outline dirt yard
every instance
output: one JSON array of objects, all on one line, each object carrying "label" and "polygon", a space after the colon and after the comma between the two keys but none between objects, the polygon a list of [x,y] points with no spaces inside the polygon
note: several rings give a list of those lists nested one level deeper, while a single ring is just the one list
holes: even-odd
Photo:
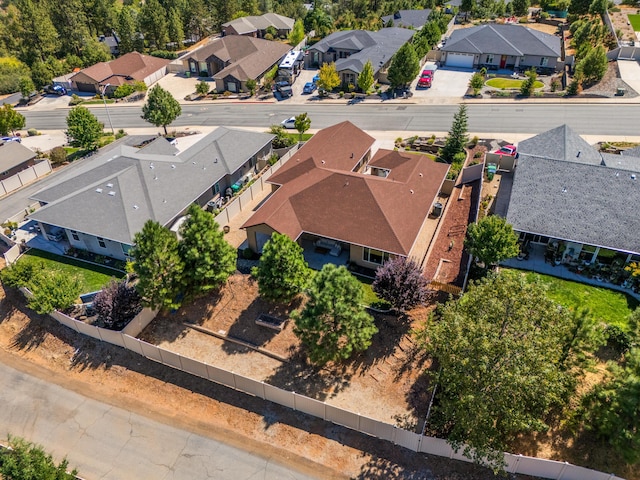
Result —
[{"label": "dirt yard", "polygon": [[[0,362],[17,369],[90,397],[192,432],[221,440],[236,447],[250,450],[319,478],[329,479],[387,480],[392,479],[459,480],[486,480],[495,478],[491,472],[466,463],[412,452],[385,442],[228,389],[153,362],[126,350],[82,336],[44,316],[37,315],[25,308],[21,296],[13,292],[6,294],[0,285]],[[86,478],[92,478],[91,472],[80,472]]]},{"label": "dirt yard", "polygon": [[616,32],[620,32],[619,40],[624,41],[632,41],[634,42],[638,40],[637,36],[629,22],[627,14],[637,14],[638,9],[622,5],[618,5],[621,11],[619,12],[613,12],[609,13]]},{"label": "dirt yard", "polygon": [[[290,312],[301,307],[299,300],[286,307],[275,306],[259,298],[257,283],[250,276],[238,273],[233,276],[220,295],[201,299],[175,313],[158,316],[140,336],[143,340],[221,368],[329,403],[373,418],[392,423],[402,418],[403,425],[416,425],[425,412],[423,404],[413,405],[415,385],[425,388],[420,374],[429,364],[427,359],[417,353],[410,332],[424,316],[421,311],[408,320],[399,320],[393,315],[374,314],[379,331],[374,337],[372,346],[364,353],[341,365],[328,365],[320,370],[308,365],[299,341],[293,332],[293,321],[288,321],[281,332],[256,324],[256,320],[261,313],[288,320]],[[265,350],[276,355],[269,356],[248,347],[190,328],[188,324],[195,324],[207,330]]]}]

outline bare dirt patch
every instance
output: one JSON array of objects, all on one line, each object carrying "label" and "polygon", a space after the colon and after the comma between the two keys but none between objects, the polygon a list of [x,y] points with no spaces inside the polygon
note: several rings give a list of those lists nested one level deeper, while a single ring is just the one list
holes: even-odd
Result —
[{"label": "bare dirt patch", "polygon": [[615,30],[620,32],[619,41],[634,42],[638,40],[635,32],[628,19],[628,14],[636,14],[638,9],[636,8],[626,7],[622,5],[617,5],[621,12],[610,12],[609,15],[612,21]]},{"label": "bare dirt patch", "polygon": [[[325,366],[321,370],[308,364],[300,342],[293,332],[293,321],[288,321],[280,332],[255,323],[261,313],[288,320],[290,312],[301,307],[300,299],[287,306],[270,304],[259,297],[257,283],[250,276],[238,273],[231,277],[227,286],[218,294],[200,299],[172,314],[159,315],[142,334],[140,338],[176,352],[269,384],[312,397],[373,418],[392,423],[399,417],[415,425],[424,411],[415,412],[409,401],[412,389],[424,368],[429,366],[426,358],[417,354],[410,332],[414,324],[411,317],[399,319],[393,315],[373,314],[380,332],[374,336],[372,346],[364,353],[343,364]],[[214,337],[188,327],[188,324],[196,324],[206,329],[275,354],[284,361],[266,355],[246,346]]]}]

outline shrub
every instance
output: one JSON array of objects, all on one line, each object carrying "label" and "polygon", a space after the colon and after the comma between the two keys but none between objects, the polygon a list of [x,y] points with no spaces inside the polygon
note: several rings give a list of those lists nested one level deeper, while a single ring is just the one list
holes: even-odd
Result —
[{"label": "shrub", "polygon": [[126,97],[134,93],[135,92],[135,88],[133,85],[129,84],[122,84],[116,88],[113,94],[113,97],[118,99]]},{"label": "shrub", "polygon": [[172,60],[176,59],[179,55],[175,52],[164,50],[157,50],[151,52],[150,55],[156,57],[165,59]]},{"label": "shrub", "polygon": [[249,247],[247,247],[242,250],[242,256],[244,259],[251,260],[254,258],[254,254],[253,250]]},{"label": "shrub", "polygon": [[405,311],[425,302],[427,295],[427,280],[422,274],[420,267],[412,260],[405,257],[397,257],[387,261],[382,266],[377,269],[375,279],[372,285],[372,289],[379,297],[388,302],[398,311]]},{"label": "shrub", "polygon": [[279,156],[275,153],[270,156],[268,161],[269,165],[273,166],[279,160]]},{"label": "shrub", "polygon": [[626,353],[632,346],[632,338],[629,334],[624,331],[619,327],[615,325],[608,325],[605,329],[605,336],[607,340],[607,345],[615,350],[617,353],[622,354]]},{"label": "shrub", "polygon": [[480,151],[476,151],[473,158],[481,158],[483,155],[484,154]]},{"label": "shrub", "polygon": [[93,307],[98,315],[98,319],[102,322],[105,328],[116,330],[120,330],[126,326],[142,309],[141,299],[135,288],[126,281],[118,281],[114,279],[101,290],[96,296],[93,303]]},{"label": "shrub", "polygon": [[128,135],[127,134],[124,130],[125,129],[119,129],[115,136],[116,140],[121,138]]},{"label": "shrub", "polygon": [[76,94],[72,94],[72,97],[70,101],[69,102],[69,106],[75,106],[79,104],[83,101],[81,97],[80,97]]},{"label": "shrub", "polygon": [[203,70],[199,72],[199,77],[207,77],[209,76],[208,72]]},{"label": "shrub", "polygon": [[27,130],[28,136],[38,136],[39,134],[39,133],[36,128],[31,128]]},{"label": "shrub", "polygon": [[477,146],[477,145],[479,142],[479,138],[478,136],[474,136],[471,140],[470,144],[472,148]]},{"label": "shrub", "polygon": [[50,160],[53,165],[59,165],[63,163],[67,160],[67,152],[63,147],[57,146],[52,149],[49,156]]},{"label": "shrub", "polygon": [[560,80],[559,82],[558,78],[554,78],[551,82],[550,87],[552,92],[555,92],[560,89],[561,85]]}]

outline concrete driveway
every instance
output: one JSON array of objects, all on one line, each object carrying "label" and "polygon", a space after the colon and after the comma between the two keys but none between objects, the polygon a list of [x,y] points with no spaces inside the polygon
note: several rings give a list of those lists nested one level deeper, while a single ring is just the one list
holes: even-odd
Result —
[{"label": "concrete driveway", "polygon": [[[461,99],[466,93],[469,81],[474,72],[469,69],[458,69],[447,67],[439,67],[435,74],[432,87],[427,89],[416,89],[418,77],[412,82],[411,86],[415,99],[425,99],[427,102],[429,99],[456,98]],[[424,68],[425,67],[421,67],[421,72]]]},{"label": "concrete driveway", "polygon": [[628,60],[618,60],[618,64],[620,75],[622,80],[626,83],[638,93],[640,94],[640,65],[638,61]]},{"label": "concrete driveway", "polygon": [[185,77],[185,75],[180,73],[169,73],[159,80],[156,84],[169,91],[178,101],[182,103],[187,95],[195,93],[196,89],[196,84],[201,80],[207,81],[209,85],[209,92],[215,88],[215,82],[210,77],[204,78],[193,77],[189,78]]}]

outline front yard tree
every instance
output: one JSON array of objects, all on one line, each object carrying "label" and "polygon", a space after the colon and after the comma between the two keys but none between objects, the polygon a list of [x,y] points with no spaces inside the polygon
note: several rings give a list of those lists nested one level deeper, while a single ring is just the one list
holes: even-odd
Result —
[{"label": "front yard tree", "polygon": [[481,72],[475,72],[472,76],[469,82],[469,87],[473,89],[473,95],[476,96],[478,95],[483,87],[485,82],[484,77]]},{"label": "front yard tree", "polygon": [[403,312],[419,305],[425,302],[427,297],[427,280],[422,274],[420,267],[412,260],[405,257],[397,257],[387,261],[382,266],[377,269],[375,279],[372,285],[372,289],[379,297],[388,302],[397,310]]},{"label": "front yard tree", "polygon": [[522,82],[520,90],[520,95],[527,97],[531,96],[534,90],[535,84],[537,80],[537,73],[534,67],[529,70],[526,73],[527,78]]},{"label": "front yard tree", "polygon": [[370,60],[367,60],[358,76],[357,81],[358,86],[363,93],[366,94],[369,92],[375,81],[372,64]]},{"label": "front yard tree", "polygon": [[208,82],[204,81],[200,81],[196,83],[196,93],[201,96],[207,95],[209,91],[209,86]]},{"label": "front yard tree", "polygon": [[13,133],[17,130],[24,128],[25,124],[25,117],[15,110],[9,103],[5,103],[0,109],[0,135],[8,135],[10,131]]},{"label": "front yard tree", "polygon": [[496,215],[491,215],[481,219],[477,223],[468,225],[467,234],[464,243],[465,247],[471,256],[478,258],[487,268],[491,265],[495,265],[504,260],[518,255],[519,251],[518,238],[511,225],[507,223],[505,219]]},{"label": "front yard tree", "polygon": [[276,302],[289,303],[304,289],[307,284],[310,273],[307,263],[304,259],[302,247],[285,235],[275,232],[264,246],[258,266],[253,269],[252,273],[256,278],[258,283],[260,296],[270,301]]},{"label": "front yard tree", "polygon": [[310,128],[311,124],[311,120],[306,112],[296,115],[294,125],[299,134],[299,141],[303,141],[303,134]]},{"label": "front yard tree", "polygon": [[19,82],[19,90],[23,98],[24,99],[28,99],[32,93],[36,90],[35,86],[31,78],[27,77],[22,77]]},{"label": "front yard tree", "polygon": [[9,449],[4,449],[0,451],[0,477],[9,480],[75,480],[78,473],[77,469],[67,472],[69,464],[65,457],[57,466],[50,454],[46,453],[42,447],[31,443],[21,438],[9,435],[8,442]]},{"label": "front yard tree", "polygon": [[468,142],[468,122],[467,109],[465,105],[460,105],[458,112],[455,113],[452,125],[443,147],[439,152],[439,156],[447,163],[452,163],[456,154],[463,153]]},{"label": "front yard tree", "polygon": [[134,237],[134,246],[130,252],[133,262],[133,269],[139,278],[136,288],[143,300],[143,304],[153,309],[174,309],[180,306],[178,297],[184,265],[179,255],[178,248],[178,241],[175,235],[157,222],[148,219],[141,232],[136,233]]},{"label": "front yard tree", "polygon": [[598,385],[585,398],[584,402],[585,414],[584,423],[587,428],[594,431],[598,437],[612,446],[615,450],[628,464],[640,463],[640,348],[634,348],[625,355],[623,366],[612,362],[608,368],[608,376],[604,383]]},{"label": "front yard tree", "polygon": [[28,300],[28,306],[37,313],[46,314],[53,312],[55,310],[65,310],[75,303],[81,293],[81,286],[78,278],[56,270],[42,271],[35,275],[28,283],[28,288],[33,292],[33,297]]},{"label": "front yard tree", "polygon": [[319,71],[319,78],[317,82],[318,88],[325,91],[330,92],[334,90],[340,83],[340,78],[336,69],[335,61],[328,64],[324,62]]},{"label": "front yard tree", "polygon": [[419,343],[436,359],[441,368],[437,375],[438,389],[428,427],[446,436],[447,440],[455,448],[463,448],[464,455],[498,469],[503,467],[503,453],[518,434],[531,431],[543,431],[548,428],[543,421],[552,408],[564,405],[575,384],[577,370],[569,370],[562,361],[565,343],[569,341],[574,319],[570,311],[561,307],[549,298],[544,287],[537,283],[529,283],[522,273],[504,270],[500,275],[492,273],[470,288],[460,299],[444,304],[436,318],[431,318],[418,335]]},{"label": "front yard tree", "polygon": [[172,123],[175,119],[181,115],[181,107],[177,100],[173,97],[171,93],[164,89],[160,86],[156,85],[150,91],[146,102],[142,109],[143,113],[142,118],[157,127],[163,126],[165,135],[167,135],[167,126]]},{"label": "front yard tree", "polygon": [[218,289],[224,285],[236,269],[236,250],[224,239],[224,235],[211,213],[205,211],[196,204],[192,204],[188,209],[187,218],[180,230],[181,240],[179,244],[179,254],[184,264],[183,279],[183,286],[187,297],[196,297]]},{"label": "front yard tree", "polygon": [[71,109],[66,119],[67,125],[67,135],[72,139],[72,143],[86,150],[96,150],[103,131],[103,124],[99,122],[97,118],[86,107],[80,106],[76,106]]},{"label": "front yard tree", "polygon": [[107,329],[120,330],[140,312],[142,308],[140,296],[134,286],[130,284],[125,280],[118,280],[112,279],[96,296],[93,303],[93,307],[98,316],[98,320],[102,322]]},{"label": "front yard tree", "polygon": [[601,80],[607,72],[608,62],[605,49],[602,45],[599,45],[590,49],[583,59],[579,61],[576,67],[576,71],[579,71],[583,77],[583,82],[589,85],[597,82]]},{"label": "front yard tree", "polygon": [[288,39],[290,45],[295,46],[299,44],[305,37],[304,24],[303,26],[302,20],[299,19],[295,21],[293,28],[290,33]]},{"label": "front yard tree", "polygon": [[364,294],[360,282],[343,266],[337,267],[332,264],[326,264],[314,277],[308,292],[309,298],[303,310],[292,315],[295,321],[294,331],[307,348],[310,361],[317,365],[323,365],[330,361],[337,361],[348,358],[356,351],[365,351],[371,344],[371,339],[378,330],[372,317],[363,308]]},{"label": "front yard tree", "polygon": [[388,73],[388,79],[392,87],[404,87],[410,83],[417,75],[419,73],[420,63],[418,56],[412,44],[410,43],[405,43],[396,53],[393,58]]}]

